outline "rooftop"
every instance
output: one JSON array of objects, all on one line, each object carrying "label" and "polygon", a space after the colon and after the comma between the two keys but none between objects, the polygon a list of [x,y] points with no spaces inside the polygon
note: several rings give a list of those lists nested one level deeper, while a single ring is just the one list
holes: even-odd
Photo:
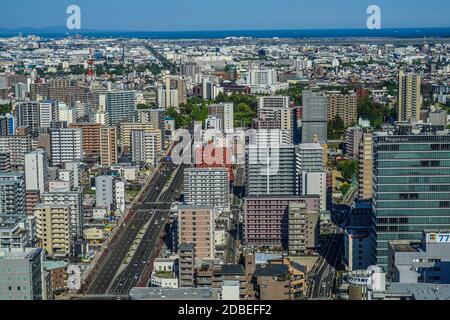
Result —
[{"label": "rooftop", "polygon": [[245,275],[244,267],[242,265],[238,264],[223,264],[225,265],[221,265],[220,272],[223,275]]},{"label": "rooftop", "polygon": [[408,241],[395,241],[391,242],[391,244],[392,247],[395,252],[419,252],[421,247],[421,243],[420,242]]},{"label": "rooftop", "polygon": [[450,300],[450,285],[446,284],[446,285],[439,284],[439,285],[434,284],[420,283],[408,284],[410,283],[391,283],[386,290],[385,294],[390,295],[405,295],[412,296],[416,300]]},{"label": "rooftop", "polygon": [[67,268],[68,264],[68,262],[62,261],[44,261],[43,268],[48,271],[59,269],[63,269]]},{"label": "rooftop", "polygon": [[283,264],[267,264],[263,265],[256,265],[256,269],[254,275],[256,277],[279,277],[288,275],[289,271],[288,266]]}]

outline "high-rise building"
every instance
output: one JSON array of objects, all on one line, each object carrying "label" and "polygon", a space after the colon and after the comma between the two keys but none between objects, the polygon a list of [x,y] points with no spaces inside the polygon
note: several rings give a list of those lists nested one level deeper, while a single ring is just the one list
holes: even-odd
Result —
[{"label": "high-rise building", "polygon": [[136,111],[135,121],[137,122],[144,123],[148,123],[152,125],[154,129],[159,129],[163,132],[165,128],[165,109],[141,109]]},{"label": "high-rise building", "polygon": [[28,247],[34,246],[34,242],[33,235],[34,225],[30,222],[33,220],[29,220],[24,216],[9,216],[4,216],[0,217],[0,249],[22,249]]},{"label": "high-rise building", "polygon": [[338,115],[341,118],[346,126],[350,126],[357,123],[357,94],[342,94],[339,92],[333,92],[327,92],[327,121],[329,122],[335,120]]},{"label": "high-rise building", "polygon": [[118,158],[117,135],[117,127],[105,127],[100,129],[100,160],[102,166],[111,166],[118,163]]},{"label": "high-rise building", "polygon": [[359,148],[364,133],[364,129],[362,127],[356,126],[355,127],[351,127],[347,129],[346,134],[346,142],[345,149],[346,153],[356,158],[359,152]]},{"label": "high-rise building", "polygon": [[295,143],[299,141],[296,126],[295,108],[291,108],[289,102],[289,97],[285,96],[264,96],[259,98],[258,103],[258,119],[255,119],[254,128],[257,129],[274,129],[289,130],[291,136],[291,140]]},{"label": "high-rise building", "polygon": [[421,80],[420,76],[412,73],[407,74],[403,71],[399,71],[399,91],[398,112],[398,116],[397,120],[404,122],[415,122],[420,120],[420,112],[422,104],[421,89]]},{"label": "high-rise building", "polygon": [[47,192],[41,195],[41,203],[47,205],[68,206],[70,210],[70,218],[69,222],[70,230],[70,235],[71,239],[81,239],[83,235],[83,227],[82,204],[82,193],[78,191],[73,191],[69,192]]},{"label": "high-rise building", "polygon": [[247,84],[250,85],[264,86],[269,85],[273,85],[277,83],[278,83],[277,73],[277,69],[256,69],[249,71],[247,79]]},{"label": "high-rise building", "polygon": [[323,172],[325,167],[324,156],[324,149],[322,145],[318,143],[303,143],[296,146],[297,162],[297,170],[299,173],[304,171],[309,172]]},{"label": "high-rise building", "polygon": [[320,214],[318,210],[313,211],[309,211],[306,202],[290,202],[288,209],[288,250],[290,255],[302,255],[307,254],[309,250],[314,250],[318,247],[320,232]]},{"label": "high-rise building", "polygon": [[324,212],[327,208],[327,175],[325,171],[324,154],[324,148],[318,143],[305,143],[297,146],[296,149],[296,174],[298,177],[299,194],[304,196],[309,195],[318,195],[320,198],[320,210]]},{"label": "high-rise building", "polygon": [[367,270],[368,267],[374,264],[373,253],[373,242],[370,235],[370,228],[364,227],[350,227],[345,228],[344,239],[344,261],[349,271],[356,270]]},{"label": "high-rise building", "polygon": [[15,172],[0,172],[0,215],[26,215],[25,206],[25,178],[23,173]]},{"label": "high-rise building", "polygon": [[23,102],[16,105],[15,110],[15,116],[17,123],[17,127],[30,127],[33,135],[37,134],[40,125],[39,116],[39,102],[35,101],[28,102]]},{"label": "high-rise building", "polygon": [[373,179],[374,183],[373,192],[374,224],[377,264],[387,267],[388,249],[388,242],[395,240],[420,240],[425,229],[440,230],[450,228],[450,171],[449,167],[450,159],[450,135],[431,134],[403,135],[374,135]]},{"label": "high-rise building", "polygon": [[14,115],[7,113],[7,114],[0,116],[0,136],[11,136],[15,134],[16,123],[16,119]]},{"label": "high-rise building", "polygon": [[181,205],[178,210],[178,226],[179,234],[178,238],[180,243],[194,244],[194,255],[195,259],[213,259],[215,254],[214,234],[215,224],[215,210],[213,206]]},{"label": "high-rise building", "polygon": [[0,249],[0,280],[0,300],[44,300],[46,296],[45,289],[43,264],[45,252],[40,248],[23,248],[19,249]]},{"label": "high-rise building", "polygon": [[185,62],[181,67],[181,73],[183,76],[192,77],[199,73],[199,68],[196,62]]},{"label": "high-rise building", "polygon": [[178,266],[179,268],[179,288],[190,288],[194,287],[195,281],[195,265],[196,267],[195,260],[195,247],[194,243],[181,243],[178,248],[179,262]]},{"label": "high-rise building", "polygon": [[111,176],[98,176],[95,178],[96,196],[96,207],[106,207],[110,211],[115,209],[115,177]]},{"label": "high-rise building", "polygon": [[74,129],[80,129],[82,132],[83,152],[86,157],[95,156],[100,156],[100,150],[101,140],[100,133],[102,125],[98,123],[92,123],[80,122],[78,123],[74,123],[69,126],[69,128]]},{"label": "high-rise building", "polygon": [[132,131],[136,131],[143,130],[149,133],[157,133],[161,134],[161,131],[157,128],[151,123],[141,122],[136,122],[130,123],[122,122],[119,127],[119,143],[122,148],[123,152],[127,154],[130,154],[132,142]]},{"label": "high-rise building", "polygon": [[131,155],[132,161],[138,163],[142,163],[155,164],[162,150],[161,145],[161,131],[157,129],[155,130],[151,130],[150,132],[142,130],[135,130],[131,131]]},{"label": "high-rise building", "polygon": [[368,132],[363,134],[362,139],[359,146],[358,163],[359,170],[358,171],[358,198],[363,199],[372,199],[373,169],[373,134]]},{"label": "high-rise building", "polygon": [[0,172],[8,172],[11,170],[10,155],[9,153],[4,152],[0,152]]},{"label": "high-rise building", "polygon": [[19,82],[21,83],[16,83],[14,86],[14,95],[17,100],[25,100],[28,92],[28,87],[26,83],[25,83]]},{"label": "high-rise building", "polygon": [[296,176],[296,160],[295,146],[291,145],[270,146],[256,145],[250,145],[246,147],[245,171],[246,191],[247,196],[282,195],[290,196],[298,194],[298,180]]},{"label": "high-rise building", "polygon": [[99,94],[99,108],[95,113],[93,119],[94,122],[100,124],[104,126],[109,126],[110,124],[109,114],[107,113],[106,100],[106,96],[105,94],[101,94],[100,96]]},{"label": "high-rise building", "polygon": [[36,236],[38,240],[38,246],[46,250],[49,255],[65,257],[70,253],[71,240],[70,233],[70,227],[69,223],[70,219],[70,208],[66,205],[50,205],[38,204],[34,210],[34,216],[36,220]]},{"label": "high-rise building", "polygon": [[320,211],[327,211],[327,172],[312,172],[304,171],[300,173],[301,193],[302,196],[310,196],[315,195],[319,196],[320,200]]},{"label": "high-rise building", "polygon": [[184,192],[185,202],[188,204],[198,206],[213,206],[218,212],[229,211],[230,209],[230,200],[229,185],[228,172],[226,168],[189,168],[184,170]]},{"label": "high-rise building", "polygon": [[68,170],[73,172],[73,187],[76,191],[80,187],[81,177],[81,163],[78,161],[72,161],[68,162],[65,162],[64,165],[65,170]]},{"label": "high-rise building", "polygon": [[49,176],[48,171],[49,161],[48,156],[46,152],[42,150],[37,150],[25,154],[25,173],[26,191],[39,191],[41,194],[48,190]]},{"label": "high-rise building", "polygon": [[44,128],[50,128],[52,122],[60,121],[59,120],[58,102],[53,100],[46,100],[48,101],[40,102],[39,105],[39,127]]},{"label": "high-rise building", "polygon": [[203,99],[208,100],[215,100],[218,95],[220,91],[221,93],[221,88],[218,83],[214,80],[204,78],[202,79],[201,92],[200,96],[201,95]]},{"label": "high-rise building", "polygon": [[133,122],[136,108],[136,100],[134,91],[111,91],[107,93],[106,104],[110,122],[111,125],[116,125],[120,122],[124,121],[129,122]]},{"label": "high-rise building", "polygon": [[10,158],[10,165],[13,170],[24,171],[25,159],[25,154],[32,150],[32,145],[31,136],[28,134],[24,135],[4,136],[0,136],[0,152],[9,154]]},{"label": "high-rise building", "polygon": [[50,134],[51,154],[51,158],[53,166],[61,165],[66,162],[77,160],[83,160],[83,133],[81,129],[61,128],[63,129],[51,129]]},{"label": "high-rise building", "polygon": [[58,117],[60,122],[64,122],[68,125],[72,124],[72,123],[76,122],[77,118],[77,115],[75,109],[65,104],[59,104],[58,107]]},{"label": "high-rise building", "polygon": [[125,181],[115,180],[115,208],[119,213],[123,213],[125,210],[126,201],[125,196]]},{"label": "high-rise building", "polygon": [[324,145],[327,141],[327,98],[325,94],[321,93],[317,93],[310,90],[304,90],[302,94],[303,100],[302,116],[301,139],[301,143],[309,143],[318,142]]},{"label": "high-rise building", "polygon": [[284,129],[257,129],[250,132],[249,138],[252,144],[263,145],[275,146],[282,145],[287,145],[292,144],[292,140],[291,131]]},{"label": "high-rise building", "polygon": [[[305,203],[308,211],[314,212],[317,216],[320,209],[320,200],[318,196],[258,196],[254,197],[253,196],[245,198],[244,228],[244,242],[249,245],[262,246],[276,246],[282,248],[288,249],[289,239],[289,203]],[[292,230],[296,229],[294,225]]]},{"label": "high-rise building", "polygon": [[220,104],[213,104],[208,106],[208,115],[216,117],[220,122],[221,126],[216,129],[227,132],[232,132],[234,128],[234,107],[233,103],[222,103]]},{"label": "high-rise building", "polygon": [[158,88],[158,103],[159,107],[166,109],[171,107],[178,108],[180,104],[184,104],[187,102],[186,89],[186,85],[185,80],[177,76],[165,75],[163,81]]}]

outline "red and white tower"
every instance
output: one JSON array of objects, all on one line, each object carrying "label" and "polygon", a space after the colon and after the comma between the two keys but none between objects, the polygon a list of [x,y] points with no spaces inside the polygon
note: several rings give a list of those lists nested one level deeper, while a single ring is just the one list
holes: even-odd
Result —
[{"label": "red and white tower", "polygon": [[89,56],[87,62],[87,78],[88,80],[92,80],[95,78],[95,74],[94,63],[95,62],[94,58],[92,54],[92,49],[89,49]]}]

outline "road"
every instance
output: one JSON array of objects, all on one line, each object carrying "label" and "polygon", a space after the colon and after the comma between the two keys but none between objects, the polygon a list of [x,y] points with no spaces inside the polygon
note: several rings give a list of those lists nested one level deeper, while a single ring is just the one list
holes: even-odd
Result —
[{"label": "road", "polygon": [[[170,205],[179,198],[182,187],[184,165],[176,165],[170,162],[163,162],[144,194],[142,201],[138,202],[131,210],[132,217],[126,224],[121,226],[123,229],[120,233],[117,240],[108,249],[108,255],[105,261],[95,276],[87,291],[87,295],[115,294],[120,295],[127,294],[132,287],[136,286],[143,275],[146,268],[151,267],[162,236],[168,221]],[[137,239],[139,234],[143,235],[141,240]]]},{"label": "road", "polygon": [[225,252],[225,257],[226,263],[230,263],[232,264],[237,263],[237,251],[239,242],[241,239],[241,230],[240,221],[242,213],[242,200],[244,195],[243,190],[244,183],[243,166],[238,166],[235,171],[235,178],[232,195],[232,205],[231,210],[232,216],[230,220],[229,227],[229,231],[227,234],[227,244]]},{"label": "road", "polygon": [[[322,245],[322,249],[321,256],[313,270],[313,274],[310,278],[310,299],[322,299],[324,300],[331,299],[333,292],[333,288],[336,272],[336,268],[340,265],[342,256],[343,246],[343,236],[340,232],[340,226],[335,226],[331,235],[327,235],[327,238]],[[338,225],[342,222],[343,221],[339,221]]]}]

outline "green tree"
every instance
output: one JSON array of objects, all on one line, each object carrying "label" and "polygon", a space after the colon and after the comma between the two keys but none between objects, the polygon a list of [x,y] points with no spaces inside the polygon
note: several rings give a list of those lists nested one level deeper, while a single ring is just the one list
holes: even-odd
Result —
[{"label": "green tree", "polygon": [[341,173],[344,179],[348,180],[348,181],[352,179],[357,174],[358,170],[358,161],[356,160],[344,160],[346,161],[341,161],[337,164],[337,168]]},{"label": "green tree", "polygon": [[150,106],[145,104],[139,104],[135,107],[140,110],[150,109]]},{"label": "green tree", "polygon": [[0,105],[0,114],[11,113],[12,109],[12,103],[10,103],[6,104]]},{"label": "green tree", "polygon": [[349,191],[351,187],[352,186],[348,183],[343,183],[340,189],[341,189],[342,195],[345,196]]},{"label": "green tree", "polygon": [[245,127],[250,127],[252,123],[253,118],[255,118],[257,114],[250,106],[245,103],[241,103],[234,107],[234,119],[235,125],[236,127],[240,127],[241,125]]},{"label": "green tree", "polygon": [[379,129],[386,120],[388,118],[395,114],[395,108],[393,114],[391,114],[392,108],[391,110],[388,106],[384,106],[378,103],[373,102],[369,97],[364,97],[358,104],[358,117],[370,120],[371,124],[375,129]]},{"label": "green tree", "polygon": [[344,134],[346,129],[345,124],[342,118],[338,115],[337,115],[335,119],[331,121],[328,122],[328,128],[327,126],[328,134],[328,139],[333,140],[337,140],[341,139]]}]

